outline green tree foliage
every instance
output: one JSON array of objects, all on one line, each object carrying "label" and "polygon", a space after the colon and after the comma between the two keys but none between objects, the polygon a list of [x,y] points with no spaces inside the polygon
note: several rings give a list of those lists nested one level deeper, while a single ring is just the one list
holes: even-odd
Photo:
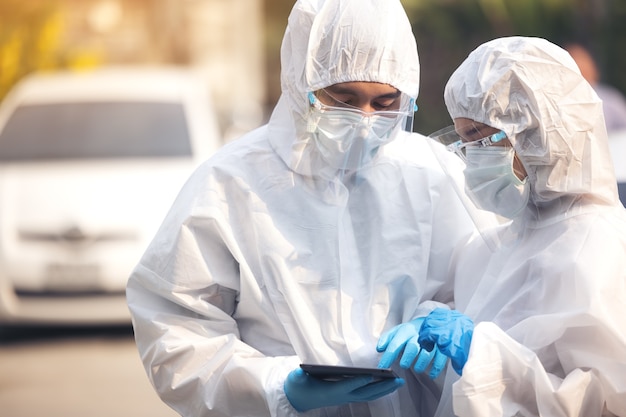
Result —
[{"label": "green tree foliage", "polygon": [[421,65],[421,91],[417,102],[420,107],[415,122],[415,130],[427,134],[451,123],[443,102],[443,91],[446,81],[454,70],[471,51],[481,43],[498,37],[519,35],[543,37],[559,45],[572,41],[581,42],[593,51],[605,81],[626,92],[626,58],[622,52],[626,47],[626,32],[620,23],[626,16],[626,2],[617,0],[403,0],[417,39]]}]

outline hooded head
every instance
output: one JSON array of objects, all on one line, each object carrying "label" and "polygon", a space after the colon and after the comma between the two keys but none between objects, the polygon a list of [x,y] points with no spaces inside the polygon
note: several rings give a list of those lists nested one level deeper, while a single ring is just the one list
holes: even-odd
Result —
[{"label": "hooded head", "polygon": [[500,38],[486,43],[474,50],[452,75],[445,88],[444,96],[448,111],[453,119],[467,118],[504,131],[512,144],[528,175],[531,191],[529,204],[536,209],[531,211],[542,217],[560,214],[590,204],[617,204],[617,190],[602,109],[602,103],[588,82],[584,79],[572,57],[563,49],[543,39],[523,37]]},{"label": "hooded head", "polygon": [[311,135],[307,131],[307,116],[310,109],[308,94],[337,83],[359,81],[389,84],[415,99],[419,89],[419,63],[415,39],[407,16],[399,0],[298,0],[294,6],[290,15],[281,50],[281,83],[282,93],[269,124],[272,145],[292,169],[304,174],[313,174],[324,168],[311,142]]}]

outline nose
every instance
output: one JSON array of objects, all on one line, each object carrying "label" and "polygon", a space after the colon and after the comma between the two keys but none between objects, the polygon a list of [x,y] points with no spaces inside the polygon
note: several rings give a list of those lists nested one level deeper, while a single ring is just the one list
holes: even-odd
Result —
[{"label": "nose", "polygon": [[376,111],[376,110],[372,105],[371,103],[367,103],[360,106],[359,105],[359,109],[363,112],[367,114],[370,114]]}]

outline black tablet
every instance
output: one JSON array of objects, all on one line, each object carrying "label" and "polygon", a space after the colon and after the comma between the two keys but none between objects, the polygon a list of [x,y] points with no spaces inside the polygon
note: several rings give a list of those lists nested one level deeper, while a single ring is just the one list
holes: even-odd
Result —
[{"label": "black tablet", "polygon": [[361,376],[368,375],[378,379],[396,378],[398,377],[392,369],[386,368],[351,367],[347,366],[320,365],[310,364],[301,364],[300,367],[308,374],[317,378],[329,381],[336,381],[357,376]]}]

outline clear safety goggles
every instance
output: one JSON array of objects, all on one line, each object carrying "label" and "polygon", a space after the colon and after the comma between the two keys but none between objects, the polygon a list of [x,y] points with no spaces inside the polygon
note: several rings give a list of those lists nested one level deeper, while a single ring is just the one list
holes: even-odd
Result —
[{"label": "clear safety goggles", "polygon": [[[507,142],[502,142],[507,137],[504,131],[500,131],[493,134],[482,136],[480,127],[473,125],[467,125],[460,128],[457,126],[451,125],[435,132],[429,135],[429,137],[443,144],[447,150],[453,152],[466,162],[466,149],[469,147],[485,147],[493,145],[504,146],[512,146]],[[464,131],[463,135],[459,134],[459,130]]]},{"label": "clear safety goggles", "polygon": [[323,89],[324,94],[334,101],[335,105],[329,105],[322,103],[313,91],[308,93],[309,104],[314,111],[325,114],[326,117],[346,118],[352,120],[356,124],[375,120],[381,118],[392,120],[397,122],[404,118],[408,118],[403,128],[408,131],[412,131],[413,115],[417,110],[417,106],[414,99],[407,95],[402,93],[399,101],[398,110],[390,110],[366,112],[357,107],[342,102],[336,99],[327,91]]}]

